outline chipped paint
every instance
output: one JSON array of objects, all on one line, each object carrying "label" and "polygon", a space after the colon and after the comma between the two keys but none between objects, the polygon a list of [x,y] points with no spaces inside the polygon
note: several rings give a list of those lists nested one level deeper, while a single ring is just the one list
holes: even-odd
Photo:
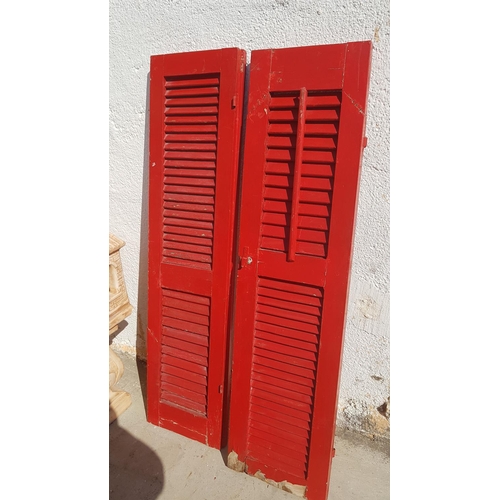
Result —
[{"label": "chipped paint", "polygon": [[371,297],[365,297],[360,299],[356,302],[357,308],[358,306],[360,312],[364,317],[368,319],[372,319],[376,318],[380,316],[380,305]]},{"label": "chipped paint", "polygon": [[[306,487],[302,485],[296,485],[285,480],[280,482],[277,482],[271,479],[267,479],[265,475],[259,469],[253,476],[268,484],[300,497],[305,497],[305,493]],[[227,463],[227,467],[237,472],[243,472],[248,474],[248,468],[246,464],[238,459],[238,454],[233,450],[228,454]]]},{"label": "chipped paint", "polygon": [[350,400],[340,408],[343,419],[343,427],[347,429],[355,430],[379,439],[388,439],[390,435],[390,397],[377,407],[354,400]]},{"label": "chipped paint", "polygon": [[228,454],[227,463],[227,467],[237,472],[246,472],[246,465],[245,463],[238,460],[238,454],[233,450]]},{"label": "chipped paint", "polygon": [[297,485],[289,482],[285,480],[283,481],[277,482],[271,479],[267,479],[265,475],[259,469],[253,476],[275,487],[285,491],[293,494],[302,498],[305,498],[306,487],[302,485]]},{"label": "chipped paint", "polygon": [[354,106],[359,112],[360,113],[364,115],[365,113],[360,104],[355,101],[347,92],[344,92],[344,94],[351,102]]}]

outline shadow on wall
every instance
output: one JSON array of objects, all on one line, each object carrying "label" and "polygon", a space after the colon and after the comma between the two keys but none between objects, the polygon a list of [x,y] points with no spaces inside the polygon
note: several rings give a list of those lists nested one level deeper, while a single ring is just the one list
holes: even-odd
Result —
[{"label": "shadow on wall", "polygon": [[164,470],[159,456],[151,449],[118,425],[116,420],[109,426],[109,500],[153,500],[159,498],[164,482]]},{"label": "shadow on wall", "polygon": [[[136,343],[136,360],[140,377],[141,387],[146,388],[145,371],[139,369],[139,359],[146,360],[147,324],[148,282],[148,229],[149,177],[149,116],[150,72],[147,73],[146,92],[145,119],[144,142],[143,176],[142,193],[141,218],[139,261],[137,316]],[[146,394],[143,388],[143,395],[144,405],[146,402]]]},{"label": "shadow on wall", "polygon": [[136,340],[137,356],[143,359],[146,358],[147,306],[148,276],[148,229],[149,177],[149,92],[150,94],[149,81],[150,74],[148,71],[147,75],[145,117],[144,144],[143,167],[142,199],[141,206],[141,223],[140,238],[139,261],[138,291],[137,312],[137,321]]}]

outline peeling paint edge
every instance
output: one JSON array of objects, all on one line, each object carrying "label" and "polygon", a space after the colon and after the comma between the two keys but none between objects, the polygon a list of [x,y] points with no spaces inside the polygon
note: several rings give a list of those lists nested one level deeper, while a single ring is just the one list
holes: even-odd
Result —
[{"label": "peeling paint edge", "polygon": [[243,472],[247,473],[247,468],[246,464],[238,459],[238,454],[233,450],[228,454],[227,463],[227,467],[237,472]]},{"label": "peeling paint edge", "polygon": [[273,486],[302,498],[305,498],[306,486],[293,484],[285,480],[280,482],[277,482],[271,479],[267,479],[263,473],[259,469],[253,476]]},{"label": "peeling paint edge", "polygon": [[[291,493],[301,498],[305,498],[306,486],[293,484],[285,480],[283,481],[277,482],[271,479],[266,478],[264,474],[259,470],[252,476],[266,483],[284,491]],[[249,475],[247,465],[238,459],[238,454],[234,450],[229,453],[227,461],[227,467],[237,472],[244,472]]]}]

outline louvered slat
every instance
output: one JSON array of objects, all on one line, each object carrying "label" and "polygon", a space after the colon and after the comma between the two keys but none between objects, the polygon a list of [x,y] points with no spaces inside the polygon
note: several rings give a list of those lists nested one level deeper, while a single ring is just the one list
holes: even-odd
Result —
[{"label": "louvered slat", "polygon": [[257,309],[251,375],[250,412],[248,446],[250,457],[265,461],[271,456],[276,468],[293,472],[299,477],[307,478],[308,451],[312,417],[322,303],[322,290],[316,287],[259,277],[257,292]]},{"label": "louvered slat", "polygon": [[[330,209],[332,199],[338,124],[340,112],[340,94],[333,92],[311,92],[306,99],[306,107],[298,213],[299,214],[296,253],[310,256],[326,258]],[[261,248],[282,252],[287,252],[289,240],[293,180],[299,99],[298,92],[294,95],[272,92],[270,105],[264,185],[263,223],[261,233]],[[278,212],[282,217],[275,217]]]},{"label": "louvered slat", "polygon": [[162,322],[163,328],[161,340],[161,402],[181,408],[192,413],[207,415],[207,389],[208,351],[209,347],[208,336],[210,309],[210,298],[168,289],[162,289]]},{"label": "louvered slat", "polygon": [[219,75],[207,75],[203,77],[199,76],[165,79],[165,96],[164,161],[165,173],[164,177],[163,248],[163,263],[176,263],[203,269],[212,269],[212,261],[215,193],[215,174],[217,154],[217,133],[219,90]]}]

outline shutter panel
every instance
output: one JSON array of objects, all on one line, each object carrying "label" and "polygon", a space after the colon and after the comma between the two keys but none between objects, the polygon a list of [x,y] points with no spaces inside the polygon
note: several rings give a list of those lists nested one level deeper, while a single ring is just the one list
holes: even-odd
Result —
[{"label": "shutter panel", "polygon": [[327,496],[333,445],[348,283],[364,132],[371,50],[370,41],[348,44],[259,51],[252,52],[242,191],[239,243],[240,264],[237,279],[229,439],[228,452],[235,452],[250,474],[260,471],[266,478],[302,486],[308,500],[324,500]]},{"label": "shutter panel", "polygon": [[148,336],[147,409],[150,422],[215,447],[220,447],[226,370],[229,300],[231,293],[235,203],[246,53],[238,48],[209,51],[152,56],[150,78],[150,135]]}]

